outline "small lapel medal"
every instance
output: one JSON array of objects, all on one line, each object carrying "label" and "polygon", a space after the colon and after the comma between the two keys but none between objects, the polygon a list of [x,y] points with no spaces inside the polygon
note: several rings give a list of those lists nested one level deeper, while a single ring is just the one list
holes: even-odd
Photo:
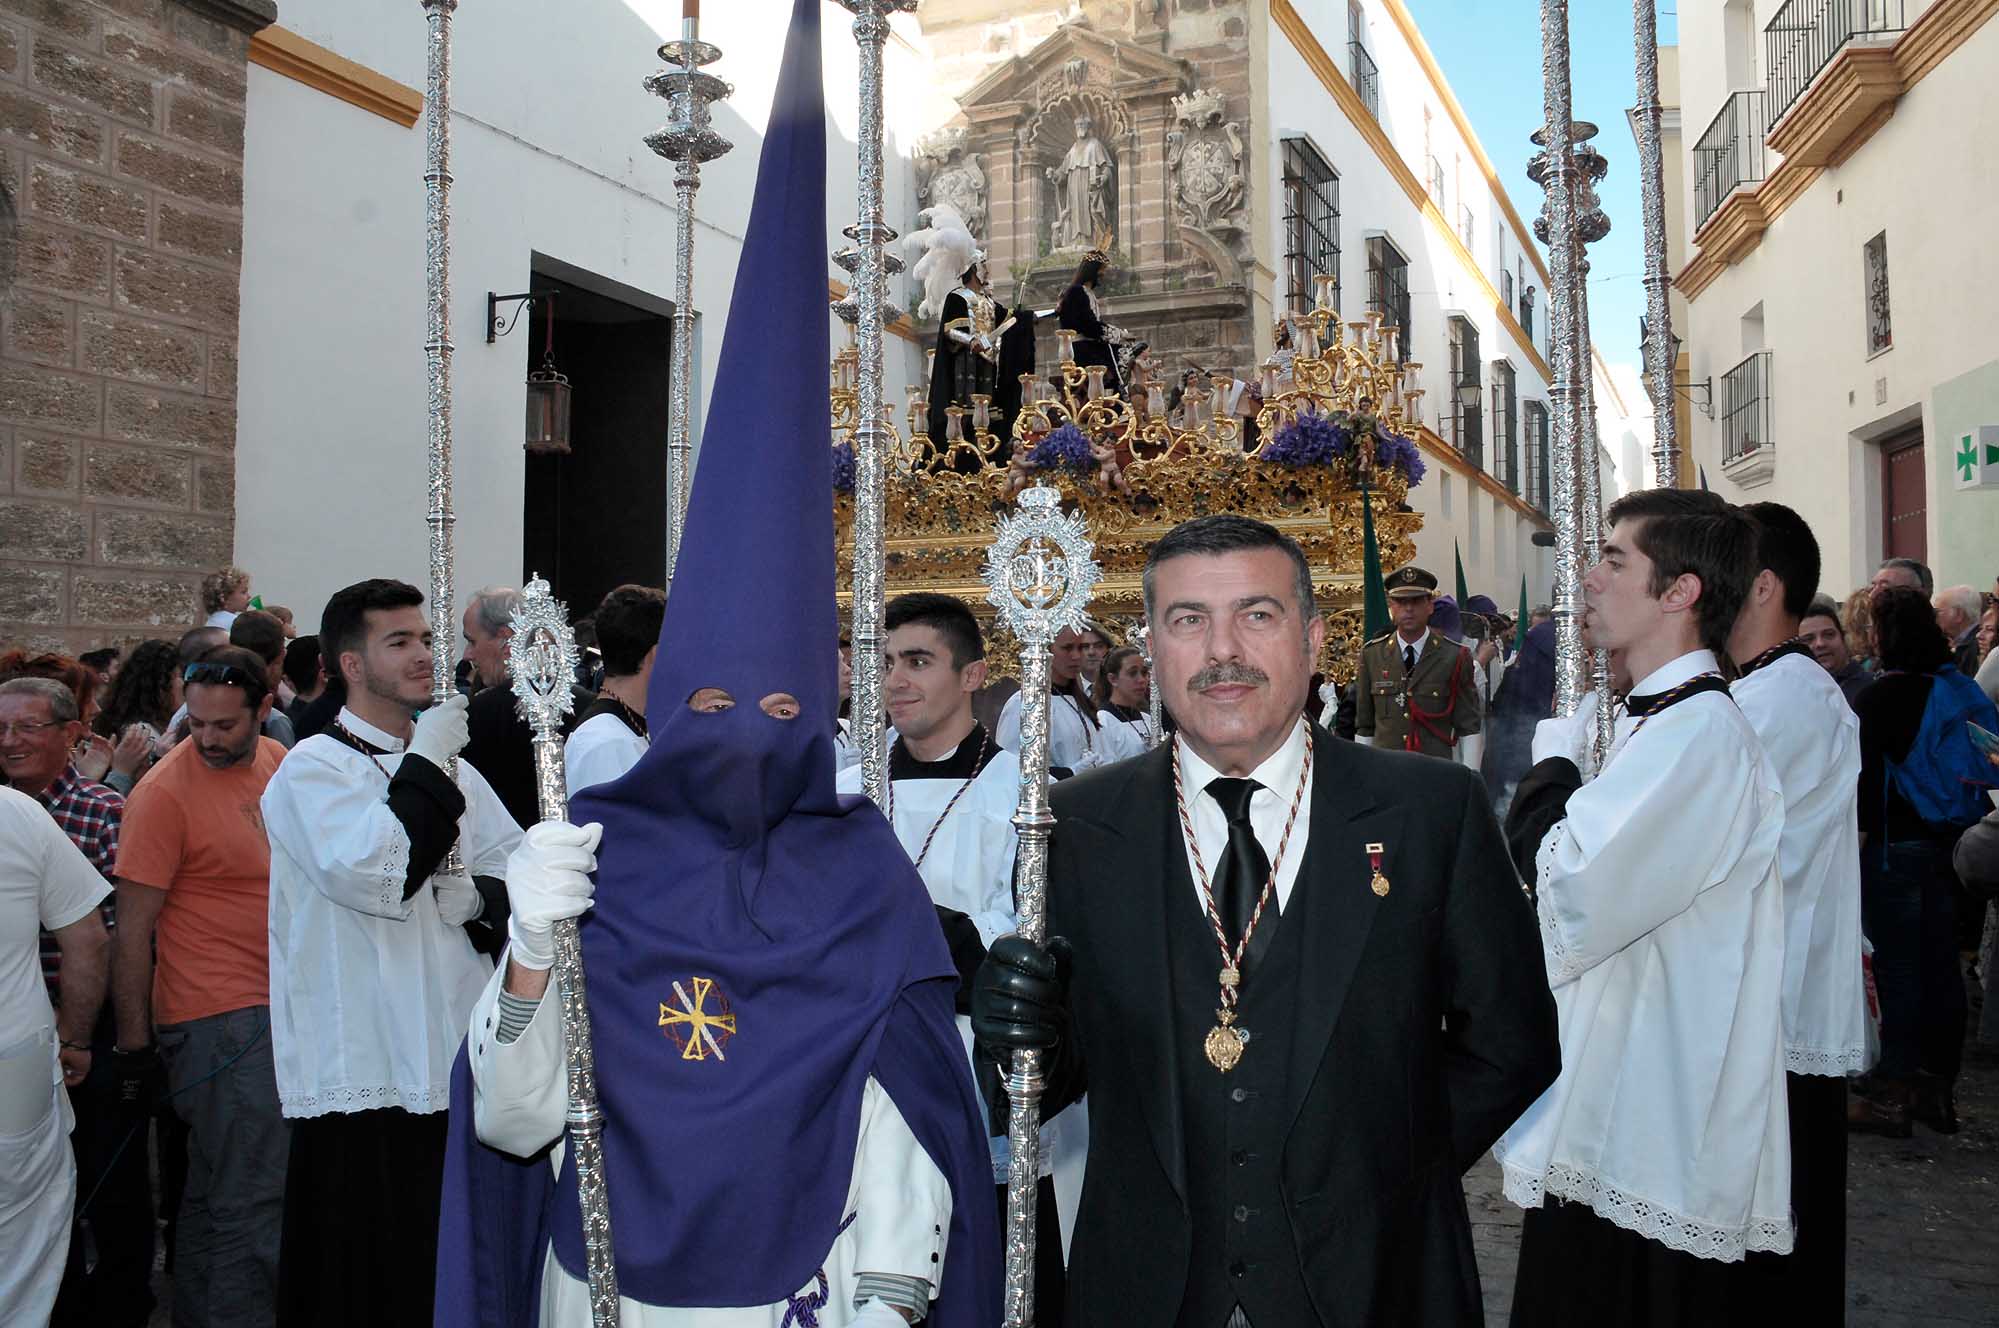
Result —
[{"label": "small lapel medal", "polygon": [[1386,846],[1379,842],[1370,842],[1365,845],[1365,850],[1369,857],[1372,874],[1369,886],[1377,897],[1386,897],[1390,891],[1390,882],[1381,869]]}]

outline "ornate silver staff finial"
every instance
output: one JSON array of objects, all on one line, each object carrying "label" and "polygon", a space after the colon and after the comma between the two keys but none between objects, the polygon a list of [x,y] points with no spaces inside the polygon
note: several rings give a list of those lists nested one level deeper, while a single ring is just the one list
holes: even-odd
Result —
[{"label": "ornate silver staff finial", "polygon": [[1159,687],[1151,649],[1151,631],[1149,622],[1138,626],[1131,635],[1132,641],[1140,651],[1148,670],[1148,723],[1147,742],[1148,748],[1156,747],[1164,741],[1163,710],[1163,700]]},{"label": "ornate silver staff finial", "polygon": [[[1019,642],[1022,673],[1019,801],[1012,821],[1018,832],[1019,934],[1038,945],[1046,938],[1047,843],[1054,820],[1048,805],[1050,647],[1055,636],[1065,629],[1081,630],[1091,595],[1101,576],[1082,516],[1060,511],[1058,490],[1037,485],[1019,494],[1017,511],[1002,519],[982,574],[999,621]],[[1033,1320],[1036,1187],[1039,1174],[1038,1104],[1044,1085],[1039,1051],[1015,1051],[1007,1085],[1010,1106],[1005,1299],[1007,1328],[1026,1328]]]},{"label": "ornate silver staff finial", "polygon": [[[595,1087],[593,1045],[576,919],[555,923],[555,970],[566,1049],[567,1126],[578,1185],[593,1328],[616,1328],[621,1320],[602,1154],[602,1113]],[[513,689],[519,712],[533,730],[538,804],[542,821],[561,821],[567,818],[562,719],[571,712],[579,657],[565,607],[551,597],[549,584],[537,575],[525,587],[511,620],[513,634],[508,648]]]}]

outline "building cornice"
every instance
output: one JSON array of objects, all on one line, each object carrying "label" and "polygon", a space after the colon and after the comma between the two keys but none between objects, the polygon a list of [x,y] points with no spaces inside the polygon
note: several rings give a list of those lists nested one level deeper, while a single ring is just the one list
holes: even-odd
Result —
[{"label": "building cornice", "polygon": [[[1313,72],[1391,175],[1441,238],[1498,316],[1501,327],[1510,335],[1545,382],[1553,379],[1552,371],[1474,257],[1338,67],[1289,0],[1270,0],[1271,16],[1299,56]],[[1547,279],[1536,251],[1529,247],[1537,270]],[[1503,199],[1503,192],[1495,192],[1495,198]]]},{"label": "building cornice", "polygon": [[1905,33],[1890,45],[1851,46],[1840,51],[1769,132],[1765,144],[1784,158],[1758,186],[1734,193],[1694,234],[1697,253],[1674,278],[1674,285],[1692,302],[1728,268],[1754,250],[1766,230],[1829,167],[1838,166],[1857,152],[1893,115],[1900,98],[1951,55],[1999,11],[1999,0],[1936,0]]},{"label": "building cornice", "polygon": [[1477,465],[1427,425],[1416,427],[1415,436],[1420,446],[1444,464],[1466,476],[1479,487],[1516,513],[1542,528],[1553,529],[1551,519],[1504,485],[1487,471]]},{"label": "building cornice", "polygon": [[249,44],[248,61],[406,128],[413,127],[422,113],[422,92],[399,83],[284,28],[272,25],[257,32]]}]

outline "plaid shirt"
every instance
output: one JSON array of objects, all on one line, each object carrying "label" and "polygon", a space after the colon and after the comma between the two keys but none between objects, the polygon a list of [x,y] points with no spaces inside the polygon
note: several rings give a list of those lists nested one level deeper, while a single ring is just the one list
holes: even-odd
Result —
[{"label": "plaid shirt", "polygon": [[[109,786],[84,778],[72,764],[38,797],[61,828],[108,883],[112,883],[125,798]],[[51,999],[59,1005],[60,952],[54,936],[44,930],[39,938],[42,968]],[[113,899],[108,897],[100,909],[107,930],[114,926]]]}]

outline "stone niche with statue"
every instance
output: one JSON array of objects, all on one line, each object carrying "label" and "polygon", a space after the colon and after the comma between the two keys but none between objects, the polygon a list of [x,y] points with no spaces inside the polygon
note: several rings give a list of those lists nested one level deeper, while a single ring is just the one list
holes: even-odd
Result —
[{"label": "stone niche with statue", "polygon": [[[1059,24],[1022,54],[975,46],[956,65],[973,71],[953,122],[914,145],[918,207],[948,202],[967,218],[988,254],[993,291],[1002,301],[1051,308],[1097,236],[1113,236],[1113,269],[1099,288],[1108,319],[1150,344],[1153,373],[1169,379],[1188,366],[1254,378],[1255,339],[1251,295],[1249,82],[1239,5],[1220,0],[1213,7],[1235,15],[1188,26],[1155,5],[1083,6],[1083,15]],[[934,0],[917,11],[927,33],[950,50],[953,37],[993,31],[984,5],[957,0]],[[1049,319],[1038,341],[1043,364],[1056,358],[1054,321]]]}]

